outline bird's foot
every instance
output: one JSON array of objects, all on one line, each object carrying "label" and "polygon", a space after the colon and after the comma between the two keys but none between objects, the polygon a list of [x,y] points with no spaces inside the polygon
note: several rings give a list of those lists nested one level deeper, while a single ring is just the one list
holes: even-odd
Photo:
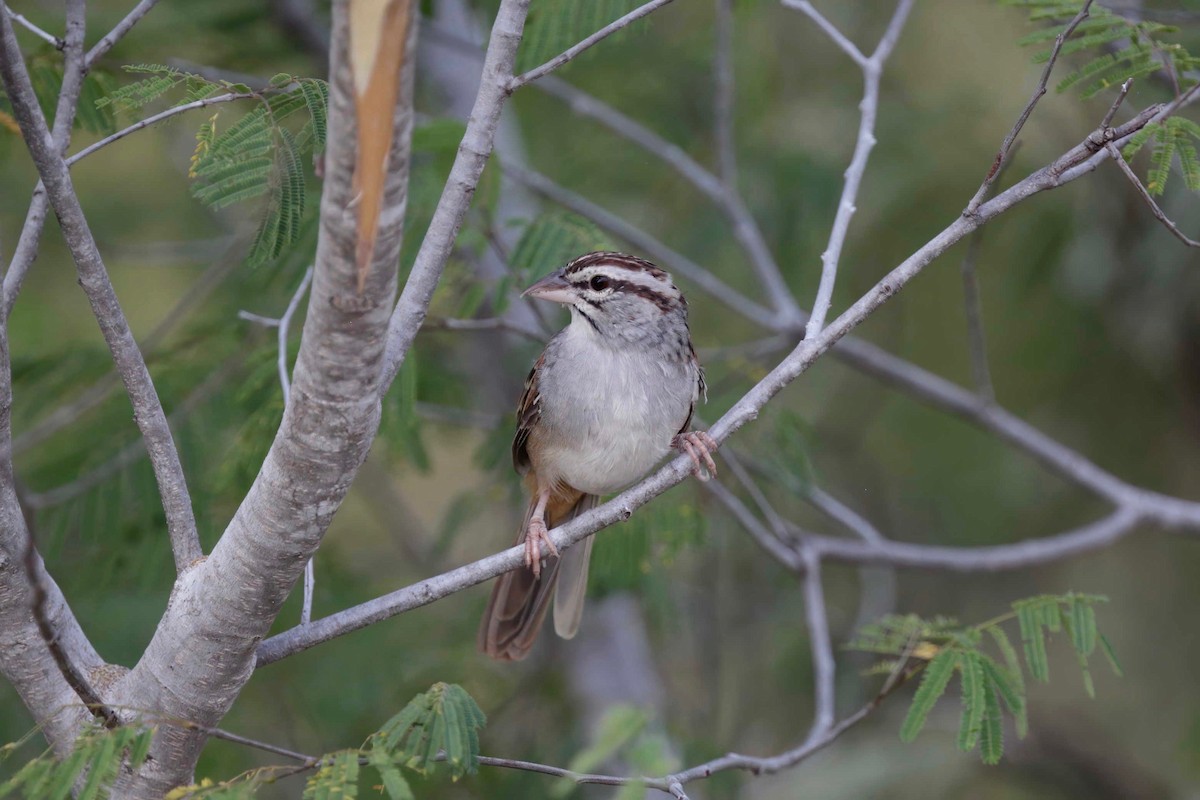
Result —
[{"label": "bird's foot", "polygon": [[535,578],[540,577],[542,556],[541,551],[541,543],[545,542],[551,554],[556,557],[560,554],[548,534],[548,530],[543,519],[539,517],[535,517],[529,520],[524,543],[525,549],[525,565],[533,571]]},{"label": "bird's foot", "polygon": [[719,448],[718,442],[705,431],[690,431],[685,433],[677,434],[672,442],[673,446],[691,458],[693,466],[692,472],[700,481],[706,481],[717,475],[717,467],[711,455]]}]

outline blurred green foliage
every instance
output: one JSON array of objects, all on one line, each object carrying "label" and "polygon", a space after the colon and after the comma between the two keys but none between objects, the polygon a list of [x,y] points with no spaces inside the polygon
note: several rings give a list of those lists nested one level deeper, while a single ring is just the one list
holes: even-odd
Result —
[{"label": "blurred green foliage", "polygon": [[[485,590],[468,591],[269,667],[252,680],[224,727],[306,752],[335,752],[367,737],[385,714],[435,682],[460,683],[491,717],[482,752],[564,765],[588,752],[637,766],[642,735],[652,759],[695,763],[732,749],[774,753],[800,740],[812,709],[810,664],[798,586],[696,487],[685,484],[598,539],[593,613],[614,593],[641,598],[664,709],[622,712],[655,721],[618,746],[586,726],[571,678],[573,647],[547,636],[531,664],[491,665],[474,651],[474,634]],[[986,228],[979,265],[991,366],[1002,404],[1128,481],[1187,497],[1200,495],[1200,276],[1195,257],[1163,231],[1114,168],[1032,200]],[[897,742],[905,704],[892,704],[802,770],[755,779],[755,797],[1183,797],[1200,776],[1200,694],[1190,670],[1200,654],[1177,626],[1200,600],[1200,559],[1190,542],[1146,533],[1076,562],[998,576],[902,574],[896,612],[978,619],[1009,599],[1077,586],[1113,597],[1104,622],[1129,675],[1098,703],[1029,684],[1030,734],[995,771],[954,753],[955,727],[934,708],[917,743]],[[192,197],[187,174],[208,110],[124,139],[74,167],[73,177],[177,435],[206,548],[213,545],[258,470],[282,411],[274,330],[237,317],[239,309],[278,318],[312,260],[319,181],[304,162],[304,216],[289,216],[291,245],[260,270],[243,266],[264,216],[202,205]],[[104,658],[130,666],[151,637],[174,575],[153,476],[54,224],[11,317],[17,467],[48,565]],[[519,487],[508,466],[511,409],[539,345],[510,336],[433,330],[422,335],[385,403],[381,438],[317,558],[317,616],[351,605],[510,544],[520,515]],[[737,447],[761,456],[781,477],[764,485],[771,503],[802,527],[831,530],[796,490],[816,482],[898,540],[974,546],[1048,535],[1094,516],[1100,505],[1001,442],[825,359],[738,436]],[[836,312],[956,216],[985,173],[1040,70],[1018,44],[1031,30],[1021,13],[983,2],[919,2],[885,75],[877,138],[835,290]],[[807,19],[768,0],[735,3],[737,183],[800,302],[810,302],[853,139],[861,75]],[[497,157],[520,160],[636,224],[754,298],[755,277],[722,215],[667,166],[533,87],[517,94],[505,116],[514,128]],[[562,77],[636,119],[704,164],[714,163],[711,4],[674,3],[562,69]],[[263,4],[217,1],[160,5],[93,71],[86,98],[129,84],[124,64],[160,64],[238,84],[325,72]],[[560,208],[510,204],[521,193],[489,166],[432,308],[431,318],[502,314],[522,285],[579,250],[622,245]],[[861,335],[952,380],[969,381],[956,248],[862,327]],[[456,153],[462,122],[447,119],[437,69],[475,74],[479,61],[438,51],[438,68],[422,68],[402,277],[411,265]],[[774,362],[750,348],[763,334],[685,282],[696,345],[705,355],[713,420]],[[1024,132],[1009,179],[1045,165],[1096,127],[1112,96],[1046,95]],[[519,63],[530,68],[636,3],[603,1],[567,20],[555,0],[536,0]],[[409,775],[417,797],[547,797],[557,790],[547,777],[487,768],[458,783]],[[19,141],[0,120],[0,246],[11,255],[35,178]],[[1185,229],[1196,220],[1180,143],[1192,133],[1151,131],[1150,186]],[[834,638],[849,640],[860,600],[858,572],[830,567],[825,582]],[[864,48],[884,30],[890,3],[823,3],[832,20]],[[196,774],[221,780],[275,760],[223,741],[210,744]],[[0,742],[18,739],[31,723],[8,686],[0,686]],[[94,105],[81,112],[72,152],[123,123]],[[851,709],[871,696],[848,655],[838,685],[838,709]],[[89,2],[89,42],[127,11],[127,2]],[[24,36],[45,95],[53,89],[57,54]],[[86,405],[70,423],[22,448],[21,435],[45,429],[57,407]],[[1153,80],[1137,80],[1125,107],[1138,108],[1171,96]],[[748,779],[727,774],[704,784],[705,797],[739,797]],[[1181,29],[1160,40],[1197,51],[1197,25],[1163,18]],[[1148,23],[1161,11],[1200,14],[1193,1],[1143,4]],[[21,9],[49,31],[62,27],[55,8]],[[303,777],[262,789],[261,797],[301,795]],[[1066,53],[1060,75],[1087,69],[1095,54]],[[480,280],[479,263],[494,256],[510,271]],[[1155,179],[1169,163],[1184,167],[1185,181]],[[298,620],[298,598],[285,607],[278,631]],[[478,3],[483,30],[496,3]],[[254,114],[251,100],[221,114]]]}]

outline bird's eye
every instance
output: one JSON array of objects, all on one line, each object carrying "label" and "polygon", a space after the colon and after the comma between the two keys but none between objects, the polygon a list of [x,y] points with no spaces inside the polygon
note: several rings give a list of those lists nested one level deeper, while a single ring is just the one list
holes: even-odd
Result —
[{"label": "bird's eye", "polygon": [[589,284],[590,288],[596,291],[601,291],[609,287],[610,283],[609,278],[603,275],[595,275],[590,279]]}]

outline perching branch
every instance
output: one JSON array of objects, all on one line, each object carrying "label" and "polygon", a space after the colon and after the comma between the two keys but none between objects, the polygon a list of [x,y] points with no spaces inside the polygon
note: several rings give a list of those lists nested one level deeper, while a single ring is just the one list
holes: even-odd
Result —
[{"label": "perching branch", "polygon": [[[1091,140],[1099,131],[1051,163],[980,206],[975,216],[961,216],[888,274],[814,339],[806,339],[713,425],[709,432],[720,443],[755,418],[769,401],[946,250],[988,222],[1036,194],[1062,185],[1095,170],[1110,154]],[[416,607],[422,606],[515,568],[523,563],[523,547],[514,547],[316,621],[301,629],[292,629],[266,640],[259,649],[258,664],[264,665]],[[981,409],[968,391],[965,400],[952,391],[943,393],[939,400],[959,413],[977,415],[1051,465],[1072,474],[1077,481],[1118,500],[1121,521],[1151,521],[1167,528],[1200,529],[1200,505],[1151,493],[1125,484],[1061,445],[1046,439],[1022,423],[995,409]],[[690,462],[681,455],[635,486],[593,510],[549,532],[558,549],[565,548],[607,526],[629,517],[634,511],[690,475]],[[1149,123],[1160,121],[1172,107],[1151,106],[1123,125],[1104,134],[1118,145]],[[1059,556],[1059,551],[1050,549],[1046,560]],[[860,542],[848,543],[861,549]]]}]

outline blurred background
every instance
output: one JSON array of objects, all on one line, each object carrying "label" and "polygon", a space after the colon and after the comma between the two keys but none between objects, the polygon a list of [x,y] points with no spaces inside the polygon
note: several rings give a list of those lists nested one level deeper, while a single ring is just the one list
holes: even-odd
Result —
[{"label": "blurred background", "polygon": [[[354,746],[434,681],[462,683],[488,714],[483,753],[564,765],[622,719],[641,731],[600,768],[656,774],[730,751],[767,755],[796,745],[809,729],[812,675],[799,583],[691,480],[599,538],[584,629],[572,643],[545,636],[527,663],[492,664],[474,649],[487,587],[475,588],[261,669],[225,720],[225,729],[309,753]],[[423,332],[386,404],[382,435],[317,556],[315,616],[330,613],[509,546],[524,503],[507,457],[516,399],[540,344],[528,336],[441,330],[437,319],[503,314],[529,328],[540,321],[511,291],[585,248],[629,245],[501,176],[498,165],[525,165],[638,226],[754,298],[765,300],[724,216],[668,166],[533,86],[507,106],[500,143]],[[1200,597],[1200,548],[1186,537],[1143,530],[1107,550],[1043,568],[993,575],[863,571],[830,564],[825,583],[834,643],[845,643],[858,623],[891,611],[983,621],[1031,594],[1073,590],[1108,595],[1098,620],[1123,663],[1124,679],[1096,668],[1097,699],[1088,700],[1067,644],[1051,645],[1052,683],[1030,686],[1030,737],[1018,742],[1010,726],[1004,763],[990,768],[955,748],[959,706],[953,689],[913,745],[897,739],[909,689],[803,766],[769,778],[727,773],[689,787],[692,798],[1200,798],[1200,640],[1191,637]],[[1130,483],[1200,500],[1200,259],[1160,226],[1112,165],[1031,200],[986,227],[978,257],[983,316],[998,401],[1016,414]],[[213,545],[256,473],[281,413],[274,331],[238,317],[241,310],[278,318],[311,261],[319,181],[309,174],[305,235],[276,261],[245,265],[256,214],[245,206],[214,213],[192,198],[188,169],[204,110],[126,138],[74,167],[73,176],[117,289],[174,423],[207,549]],[[48,565],[103,657],[131,667],[152,635],[174,577],[159,503],[126,402],[53,220],[10,320],[17,469]],[[963,546],[997,544],[1056,533],[1103,515],[1105,505],[989,436],[826,358],[780,395],[735,444],[770,467],[761,484],[779,512],[812,530],[848,536],[787,487],[818,485],[896,540]],[[1024,12],[982,0],[921,0],[884,75],[877,138],[841,262],[835,315],[962,212],[1037,80]],[[733,32],[738,185],[800,304],[810,305],[858,121],[861,73],[807,18],[767,0],[736,0]],[[678,0],[558,73],[715,170],[713,0]],[[113,87],[134,81],[122,64],[156,63],[256,86],[277,73],[324,76],[321,30],[328,10],[285,0],[164,1],[101,64]],[[495,1],[431,0],[424,8],[410,219],[401,274],[411,265],[469,109]],[[958,245],[856,332],[933,372],[970,385]],[[766,334],[681,279],[710,389],[703,419],[714,420],[787,351],[761,343]],[[1009,182],[1049,162],[1093,130],[1113,99],[1050,91],[1025,129]],[[571,792],[543,776],[488,768],[456,785],[438,777],[415,786],[419,797],[563,797]],[[0,253],[10,258],[36,178],[18,137],[0,129]],[[893,9],[885,2],[818,4],[864,51],[873,48]],[[839,650],[838,717],[871,698],[883,679],[861,673],[871,660]],[[557,0],[534,0],[525,66],[574,42],[550,24]],[[219,779],[275,759],[223,742],[209,744],[197,775]],[[1162,204],[1187,233],[1200,236],[1200,205],[1176,177]],[[1177,40],[1200,46],[1200,3],[1188,0],[1143,8],[1184,25]],[[9,686],[0,683],[0,742],[19,739],[33,724]],[[89,43],[129,10],[126,0],[89,2]],[[61,29],[60,4],[28,0],[10,5],[53,32]],[[1145,80],[1135,86],[1119,120],[1168,94]],[[20,33],[32,62],[52,64],[54,50]],[[299,797],[295,779],[264,791],[263,797]],[[299,622],[298,591],[276,630]],[[610,797],[612,788],[580,787],[574,797]],[[566,320],[559,309],[539,309],[553,330]],[[222,126],[250,109],[223,108]],[[99,138],[81,129],[72,150]]]}]

